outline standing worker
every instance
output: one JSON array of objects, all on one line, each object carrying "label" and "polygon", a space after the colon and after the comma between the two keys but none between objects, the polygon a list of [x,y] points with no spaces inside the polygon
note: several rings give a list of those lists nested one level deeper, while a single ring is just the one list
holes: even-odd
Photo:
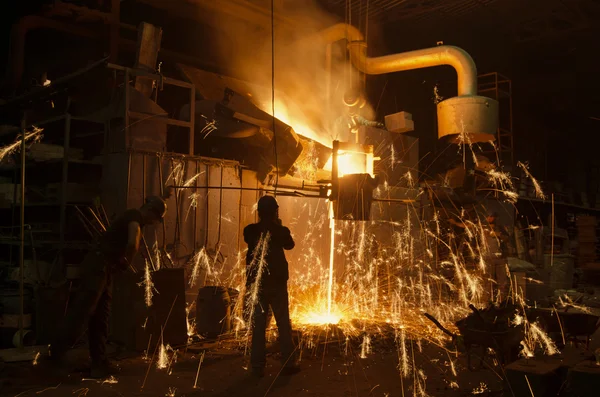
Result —
[{"label": "standing worker", "polygon": [[283,226],[278,213],[278,204],[275,198],[271,196],[262,196],[258,202],[258,214],[260,219],[258,223],[247,225],[244,230],[244,239],[248,246],[246,261],[246,285],[248,293],[248,304],[252,311],[252,328],[251,361],[253,376],[263,377],[266,364],[266,332],[267,320],[270,307],[277,324],[281,349],[281,359],[283,364],[282,375],[292,375],[299,371],[295,361],[295,349],[292,338],[287,285],[289,276],[288,265],[285,255],[284,250],[291,250],[295,245],[289,229]]},{"label": "standing worker", "polygon": [[139,209],[129,209],[113,221],[104,234],[100,237],[98,248],[87,255],[81,265],[82,275],[79,296],[72,300],[62,326],[50,348],[52,361],[62,362],[67,351],[82,335],[88,326],[89,347],[91,362],[91,378],[102,378],[109,375],[110,367],[106,354],[106,346],[109,330],[109,323],[112,295],[112,286],[114,274],[130,267],[138,250],[143,227],[161,222],[166,212],[166,202],[158,196],[150,196],[145,200],[145,204]]}]

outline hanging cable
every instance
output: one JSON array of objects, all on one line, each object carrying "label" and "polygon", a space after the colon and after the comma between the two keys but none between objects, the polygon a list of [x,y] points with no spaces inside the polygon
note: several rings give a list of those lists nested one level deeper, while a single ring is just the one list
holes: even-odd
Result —
[{"label": "hanging cable", "polygon": [[271,0],[271,33],[272,55],[272,111],[273,133],[273,142],[274,150],[275,166],[276,170],[275,179],[274,195],[277,196],[277,191],[279,176],[278,164],[277,141],[276,125],[275,112],[275,91],[274,87],[275,83],[275,61],[274,54],[275,56],[274,39],[274,0]]},{"label": "hanging cable", "polygon": [[[363,70],[366,70],[366,60],[368,55],[367,52],[368,48],[369,20],[369,0],[367,0],[366,5],[365,27],[365,45],[366,51],[365,49],[364,65],[365,69]],[[366,94],[366,78],[367,74],[363,72],[363,85],[362,89]]]}]

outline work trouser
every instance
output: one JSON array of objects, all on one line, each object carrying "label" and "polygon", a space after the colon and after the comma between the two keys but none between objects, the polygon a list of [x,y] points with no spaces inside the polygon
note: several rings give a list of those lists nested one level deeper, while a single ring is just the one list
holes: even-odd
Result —
[{"label": "work trouser", "polygon": [[75,344],[83,334],[87,325],[88,332],[90,356],[93,363],[100,363],[106,360],[106,347],[109,331],[109,322],[112,294],[113,268],[99,252],[91,252],[85,258],[81,265],[82,273],[80,288],[70,299],[65,319],[59,329],[56,340],[51,347],[52,358],[61,359],[65,352]]},{"label": "work trouser", "polygon": [[266,364],[266,330],[270,307],[278,328],[282,362],[284,366],[293,366],[295,363],[295,350],[292,338],[287,286],[287,282],[270,285],[263,285],[254,304],[252,323],[251,364],[253,368],[264,368]]}]

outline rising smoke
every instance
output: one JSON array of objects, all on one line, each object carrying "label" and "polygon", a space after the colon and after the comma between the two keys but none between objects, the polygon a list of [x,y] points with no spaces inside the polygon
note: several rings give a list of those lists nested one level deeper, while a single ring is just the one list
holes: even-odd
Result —
[{"label": "rising smoke", "polygon": [[[246,21],[227,21],[227,35],[219,35],[220,62],[230,70],[236,70],[237,77],[253,84],[250,95],[257,106],[272,115],[272,86],[274,81],[275,95],[275,116],[293,127],[296,132],[330,147],[333,139],[350,140],[348,125],[348,108],[343,101],[344,92],[362,87],[362,76],[351,65],[346,53],[346,43],[342,41],[332,45],[331,77],[328,90],[328,71],[326,65],[326,44],[322,42],[299,43],[300,39],[315,33],[340,21],[319,8],[312,0],[298,0],[300,1],[275,2],[274,36],[271,27],[270,1],[264,1],[265,13],[254,19],[257,25],[251,24]],[[361,110],[361,116],[371,120],[375,114],[368,103]]]}]

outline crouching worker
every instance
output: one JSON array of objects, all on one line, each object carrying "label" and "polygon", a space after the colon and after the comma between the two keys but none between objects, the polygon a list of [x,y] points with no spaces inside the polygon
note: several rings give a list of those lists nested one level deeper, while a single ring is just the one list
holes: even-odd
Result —
[{"label": "crouching worker", "polygon": [[251,322],[252,330],[251,357],[252,372],[254,376],[263,377],[266,364],[266,329],[269,316],[269,307],[275,319],[278,329],[283,368],[281,373],[285,375],[292,375],[299,371],[296,362],[295,349],[292,338],[287,286],[288,276],[288,264],[283,250],[291,250],[295,245],[289,229],[282,225],[278,212],[278,204],[275,198],[271,196],[262,196],[258,202],[258,214],[260,219],[258,223],[248,225],[244,230],[244,239],[248,246],[246,261],[246,281],[248,305],[252,314]]},{"label": "crouching worker", "polygon": [[65,319],[60,327],[56,338],[50,347],[50,360],[64,365],[64,357],[67,350],[73,346],[83,334],[87,326],[91,361],[91,378],[102,378],[108,376],[111,370],[106,354],[106,347],[109,330],[109,321],[111,306],[113,277],[116,273],[129,269],[138,250],[143,227],[161,222],[166,211],[166,202],[158,196],[149,196],[140,209],[129,209],[113,221],[104,234],[100,237],[97,249],[88,254],[81,265],[82,273],[80,289],[70,302]]}]

